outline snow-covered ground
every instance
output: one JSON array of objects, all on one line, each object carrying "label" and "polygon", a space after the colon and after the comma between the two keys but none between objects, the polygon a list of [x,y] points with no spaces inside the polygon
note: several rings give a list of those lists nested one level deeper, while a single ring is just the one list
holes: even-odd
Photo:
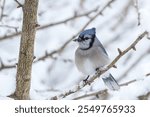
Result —
[{"label": "snow-covered ground", "polygon": [[[150,0],[138,0],[138,9],[136,9],[135,0],[115,0],[110,6],[104,10],[103,15],[104,16],[100,15],[85,28],[96,27],[97,36],[99,39],[105,46],[111,60],[118,55],[117,47],[123,50],[129,46],[140,34],[146,30],[150,32],[150,12]],[[85,78],[77,69],[74,63],[74,54],[76,49],[78,45],[71,41],[64,49],[61,53],[53,55],[58,58],[56,59],[48,58],[43,61],[39,61],[33,64],[31,85],[31,89],[30,93],[31,99],[46,99],[64,92],[69,90],[76,85]],[[110,71],[119,83],[124,83],[136,79],[137,81],[132,83],[127,86],[121,87],[120,91],[112,91],[108,90],[108,95],[104,99],[114,100],[115,99],[138,99],[139,96],[146,95],[150,90],[150,76],[146,77],[145,75],[150,72],[150,50],[148,53],[147,51],[150,47],[150,40],[145,38],[138,43],[136,47],[137,51],[131,51],[121,58],[117,63],[117,69],[110,69]],[[98,6],[100,11],[110,0],[39,0],[38,17],[38,22],[41,27],[46,24],[58,22],[66,19],[75,15],[82,14],[86,12],[94,9]],[[37,60],[40,56],[44,56],[46,51],[49,53],[54,50],[59,48],[68,40],[75,34],[79,32],[80,30],[97,12],[92,12],[89,17],[85,16],[57,25],[42,29],[37,31],[35,45],[35,55]],[[5,4],[4,10],[4,14],[8,16],[2,18],[0,22],[0,38],[5,35],[9,35],[16,32],[15,28],[9,28],[4,25],[16,27],[18,31],[21,31],[22,23],[22,12],[21,8],[15,8],[18,6],[14,0],[7,0]],[[4,65],[12,65],[17,63],[19,50],[20,35],[12,38],[5,39],[0,41],[0,60],[3,61]],[[4,69],[0,71],[0,99],[10,99],[6,97],[15,91],[15,87],[16,67],[11,69]],[[82,89],[82,90],[75,94],[69,96],[64,99],[72,99],[81,95],[105,89],[106,87],[101,79],[97,79],[92,85]],[[134,61],[136,64],[134,68],[129,70],[126,74],[122,76],[123,73],[133,65]],[[138,12],[140,15],[140,24],[138,27]],[[0,4],[1,6],[4,0],[0,0]],[[23,0],[18,0],[22,3],[23,3]],[[88,99],[94,99],[89,97]],[[1,8],[0,11],[1,14]]]}]

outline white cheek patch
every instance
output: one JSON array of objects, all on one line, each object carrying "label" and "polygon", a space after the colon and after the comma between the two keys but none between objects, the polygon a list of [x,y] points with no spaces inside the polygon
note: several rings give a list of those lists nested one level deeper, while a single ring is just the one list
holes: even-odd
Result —
[{"label": "white cheek patch", "polygon": [[84,41],[79,43],[79,46],[82,48],[89,48],[90,44],[90,40],[86,40]]}]

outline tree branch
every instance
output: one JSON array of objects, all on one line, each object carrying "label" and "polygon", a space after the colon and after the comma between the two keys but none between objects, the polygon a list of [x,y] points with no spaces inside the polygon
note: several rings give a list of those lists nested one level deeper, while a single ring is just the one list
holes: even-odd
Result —
[{"label": "tree branch", "polygon": [[18,27],[6,25],[0,25],[0,27],[4,27],[14,29],[17,34],[18,31]]},{"label": "tree branch", "polygon": [[137,14],[138,27],[141,23],[141,20],[140,22],[141,18],[140,16],[139,7],[138,0],[135,0],[135,6]]},{"label": "tree branch", "polygon": [[4,69],[8,69],[16,67],[16,65],[5,65],[0,57],[0,71]]},{"label": "tree branch", "polygon": [[107,89],[103,89],[105,90],[101,90],[93,93],[86,94],[75,98],[72,100],[77,100],[89,97],[94,96],[100,95],[106,93],[107,93],[108,90]]},{"label": "tree branch", "polygon": [[13,0],[18,4],[17,8],[23,7],[23,5],[17,0]]},{"label": "tree branch", "polygon": [[4,15],[5,2],[5,0],[3,0],[2,6],[0,6],[1,7],[0,20],[1,22],[3,18],[3,17],[7,15]]},{"label": "tree branch", "polygon": [[138,99],[141,100],[148,100],[150,97],[150,92],[147,92],[146,94],[138,96]]},{"label": "tree branch", "polygon": [[148,73],[145,75],[146,77],[150,76],[150,73]]}]

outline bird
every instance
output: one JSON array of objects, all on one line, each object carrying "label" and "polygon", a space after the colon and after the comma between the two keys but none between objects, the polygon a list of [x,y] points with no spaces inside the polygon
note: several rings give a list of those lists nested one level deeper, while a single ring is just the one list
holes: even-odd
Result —
[{"label": "bird", "polygon": [[[83,31],[79,34],[78,38],[73,40],[73,41],[78,42],[78,46],[79,45],[75,52],[75,63],[78,70],[83,73],[83,74],[89,76],[85,79],[87,80],[91,74],[95,73],[98,69],[100,70],[105,68],[105,66],[109,64],[110,60],[106,51],[104,47],[100,41],[98,39],[96,35],[96,28],[91,28]],[[104,82],[108,89],[113,90],[119,90],[120,88],[119,84],[117,82],[114,78],[112,74],[108,72],[102,77],[102,78]]]}]

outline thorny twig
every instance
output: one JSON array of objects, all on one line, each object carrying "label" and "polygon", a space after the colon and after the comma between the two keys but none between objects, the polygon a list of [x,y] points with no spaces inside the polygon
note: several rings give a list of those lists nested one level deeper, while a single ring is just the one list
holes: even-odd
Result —
[{"label": "thorny twig", "polygon": [[99,70],[98,70],[94,76],[90,77],[87,83],[83,82],[80,83],[82,84],[80,84],[72,90],[70,90],[66,92],[63,94],[61,94],[57,96],[52,97],[51,99],[55,99],[53,98],[57,99],[64,98],[69,95],[75,93],[86,86],[94,82],[95,80],[96,79],[100,77],[100,75],[101,75],[107,71],[111,68],[117,63],[119,59],[131,50],[134,49],[132,50],[136,50],[135,47],[139,41],[141,41],[147,34],[148,36],[148,32],[146,31],[145,31],[140,35],[139,35],[137,39],[128,47],[123,51],[122,51],[118,48],[119,55],[115,57],[115,59],[105,68],[107,69]]}]

